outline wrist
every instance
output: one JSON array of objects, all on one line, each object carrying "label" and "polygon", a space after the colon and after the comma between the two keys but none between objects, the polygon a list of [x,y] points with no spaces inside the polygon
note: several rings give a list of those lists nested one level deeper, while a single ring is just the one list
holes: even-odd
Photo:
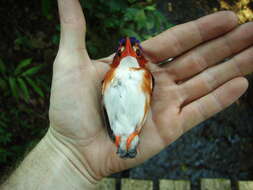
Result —
[{"label": "wrist", "polygon": [[89,174],[85,167],[80,167],[81,163],[80,164],[71,153],[71,151],[58,141],[52,134],[49,130],[45,136],[39,143],[28,155],[12,175],[4,182],[0,188],[4,190],[10,189],[15,190],[38,189],[53,189],[57,190],[72,189],[90,189],[88,190],[96,189],[97,180],[94,180]]},{"label": "wrist", "polygon": [[79,157],[72,151],[75,151],[65,144],[64,144],[62,140],[58,139],[54,133],[55,131],[51,128],[50,128],[44,138],[43,138],[41,143],[44,143],[48,150],[52,156],[52,164],[60,170],[61,172],[56,175],[62,176],[60,175],[65,173],[64,178],[65,176],[67,181],[71,181],[73,186],[81,187],[85,187],[89,189],[95,189],[98,182],[98,180],[93,177],[90,173],[88,168],[87,167]]}]

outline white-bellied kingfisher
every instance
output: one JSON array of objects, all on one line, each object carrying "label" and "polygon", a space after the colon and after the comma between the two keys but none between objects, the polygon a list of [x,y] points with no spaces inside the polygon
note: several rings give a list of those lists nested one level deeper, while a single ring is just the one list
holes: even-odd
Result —
[{"label": "white-bellied kingfisher", "polygon": [[128,37],[121,39],[109,71],[105,75],[102,86],[102,101],[104,118],[110,136],[117,147],[117,154],[122,158],[134,158],[137,154],[137,147],[139,143],[139,135],[148,115],[151,104],[151,99],[154,83],[153,76],[146,66],[148,61],[145,57],[139,41],[133,37]]}]

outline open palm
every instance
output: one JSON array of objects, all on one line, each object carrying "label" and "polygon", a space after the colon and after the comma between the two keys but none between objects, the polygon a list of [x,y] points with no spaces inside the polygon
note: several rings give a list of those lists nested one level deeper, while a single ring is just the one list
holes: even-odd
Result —
[{"label": "open palm", "polygon": [[[49,132],[60,142],[69,149],[93,178],[99,179],[112,173],[126,169],[142,162],[159,152],[189,129],[230,105],[244,93],[248,85],[247,80],[243,76],[253,71],[251,61],[253,57],[253,32],[253,24],[249,23],[238,27],[236,16],[230,12],[220,12],[170,29],[153,38],[142,43],[144,51],[150,61],[149,66],[155,78],[155,87],[152,100],[152,106],[149,116],[140,136],[137,158],[124,160],[118,157],[116,153],[116,148],[110,140],[103,123],[101,115],[101,82],[111,63],[112,57],[94,61],[90,59],[85,46],[85,20],[78,0],[58,0],[62,28],[60,46],[54,65],[53,80],[52,84],[50,110],[50,127]],[[173,57],[173,61],[159,66],[157,63]],[[217,64],[228,57],[233,57],[222,64]]]}]

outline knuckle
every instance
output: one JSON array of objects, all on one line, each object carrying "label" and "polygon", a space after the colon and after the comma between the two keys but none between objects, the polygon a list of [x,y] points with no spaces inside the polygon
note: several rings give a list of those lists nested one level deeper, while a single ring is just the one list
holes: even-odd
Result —
[{"label": "knuckle", "polygon": [[201,71],[207,68],[208,66],[208,64],[204,56],[203,56],[196,52],[194,52],[192,56],[192,58],[195,64],[196,69],[200,71]]}]

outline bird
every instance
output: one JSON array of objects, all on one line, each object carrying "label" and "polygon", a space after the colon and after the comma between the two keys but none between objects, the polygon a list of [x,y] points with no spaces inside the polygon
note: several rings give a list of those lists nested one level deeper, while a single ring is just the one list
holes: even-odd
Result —
[{"label": "bird", "polygon": [[102,82],[102,110],[103,116],[108,133],[111,139],[117,148],[116,154],[122,159],[133,158],[137,157],[137,148],[139,144],[140,138],[139,136],[147,118],[151,105],[151,101],[154,84],[154,78],[147,66],[148,61],[145,57],[144,52],[140,44],[140,41],[133,37],[126,37],[121,39],[108,72],[106,73]]}]

